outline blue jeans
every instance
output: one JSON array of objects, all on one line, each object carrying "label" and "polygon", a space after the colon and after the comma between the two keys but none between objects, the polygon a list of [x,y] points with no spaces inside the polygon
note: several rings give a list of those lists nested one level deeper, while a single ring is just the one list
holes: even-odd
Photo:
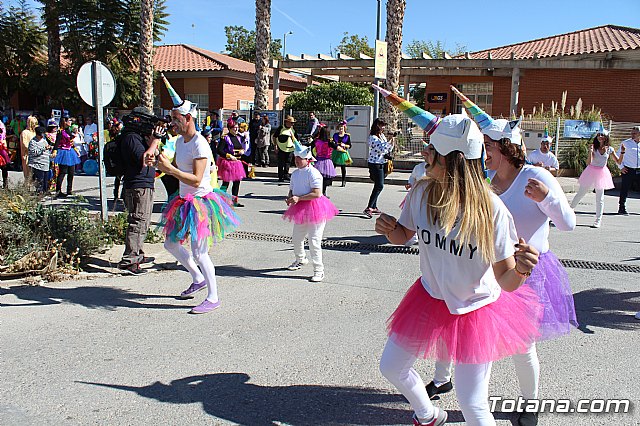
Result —
[{"label": "blue jeans", "polygon": [[377,200],[384,186],[385,171],[386,163],[381,164],[373,163],[368,163],[370,178],[374,183],[373,189],[369,199],[368,206],[366,207],[373,209],[377,208]]},{"label": "blue jeans", "polygon": [[35,183],[36,193],[48,193],[48,185],[49,171],[45,171],[36,169],[31,167],[32,175]]}]

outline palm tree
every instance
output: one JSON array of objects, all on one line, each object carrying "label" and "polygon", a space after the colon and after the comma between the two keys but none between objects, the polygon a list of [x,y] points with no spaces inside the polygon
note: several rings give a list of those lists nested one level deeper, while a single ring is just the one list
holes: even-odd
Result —
[{"label": "palm tree", "polygon": [[[268,105],[269,77],[269,68],[271,32],[270,26],[271,6],[271,0],[256,0],[256,58],[255,69],[256,67],[255,82],[254,109],[259,111],[267,109]],[[277,109],[276,104],[272,108]]]},{"label": "palm tree", "polygon": [[[406,4],[406,0],[388,0],[386,5],[387,15],[387,21],[386,42],[388,43],[387,50],[387,78],[384,85],[386,89],[395,94],[398,90],[400,75],[400,68],[402,41],[402,30]],[[398,122],[398,111],[387,102],[382,102],[383,114],[389,124],[389,128],[395,130],[399,129]]]},{"label": "palm tree", "polygon": [[139,63],[140,79],[140,102],[142,106],[152,110],[153,108],[153,29],[154,17],[154,0],[141,0],[140,17],[140,23],[141,27],[140,36],[140,58]]},{"label": "palm tree", "polygon": [[57,0],[39,0],[43,5],[43,12],[44,24],[47,32],[48,68],[49,72],[56,74],[60,73],[61,40],[60,33],[60,26],[58,2]]}]

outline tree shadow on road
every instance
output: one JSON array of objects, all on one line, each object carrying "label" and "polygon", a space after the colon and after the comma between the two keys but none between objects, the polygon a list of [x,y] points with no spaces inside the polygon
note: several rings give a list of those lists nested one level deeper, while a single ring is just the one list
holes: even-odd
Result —
[{"label": "tree shadow on road", "polygon": [[577,318],[580,325],[579,330],[589,334],[595,333],[588,327],[593,326],[611,329],[628,330],[635,330],[640,329],[640,322],[634,318],[635,313],[640,311],[640,291],[636,292],[619,292],[615,290],[604,288],[596,288],[587,290],[574,294],[574,298]]},{"label": "tree shadow on road", "polygon": [[99,309],[114,310],[118,308],[172,309],[184,309],[184,305],[173,305],[157,303],[144,303],[148,300],[159,299],[170,299],[175,300],[175,296],[141,294],[117,288],[97,286],[84,286],[73,288],[60,288],[41,286],[25,286],[6,289],[0,289],[0,296],[11,294],[22,300],[28,301],[32,303],[12,304],[0,303],[0,306],[5,307],[41,306],[68,303],[80,305],[90,309]]}]

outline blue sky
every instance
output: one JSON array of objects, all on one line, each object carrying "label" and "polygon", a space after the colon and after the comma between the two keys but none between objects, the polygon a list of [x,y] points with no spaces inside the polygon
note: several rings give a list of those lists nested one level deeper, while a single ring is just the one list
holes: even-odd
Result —
[{"label": "blue sky", "polygon": [[[413,39],[445,42],[452,49],[457,43],[465,45],[470,52],[607,24],[635,27],[640,27],[640,0],[583,1],[567,0],[506,1],[502,0],[484,2],[461,0],[452,3],[421,0],[407,0],[407,9],[404,23],[403,36],[405,43]],[[338,45],[345,31],[367,37],[372,42],[375,38],[377,0],[272,0],[272,37],[281,39],[284,32],[293,31],[293,35],[287,35],[287,53],[298,55],[302,53],[314,54],[321,53],[327,54]],[[219,0],[167,0],[170,26],[161,44],[187,43],[218,52],[225,50],[226,39],[223,28],[228,25],[241,25],[252,30],[255,25],[255,2],[250,0],[223,1]],[[382,40],[385,33],[386,1],[382,0]]]}]

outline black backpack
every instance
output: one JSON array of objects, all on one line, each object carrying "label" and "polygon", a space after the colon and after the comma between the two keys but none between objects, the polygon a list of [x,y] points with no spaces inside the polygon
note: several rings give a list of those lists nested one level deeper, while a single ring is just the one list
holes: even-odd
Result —
[{"label": "black backpack", "polygon": [[123,176],[125,173],[126,167],[121,150],[121,144],[122,134],[118,134],[113,141],[106,143],[103,152],[103,157],[106,173],[111,176]]}]

